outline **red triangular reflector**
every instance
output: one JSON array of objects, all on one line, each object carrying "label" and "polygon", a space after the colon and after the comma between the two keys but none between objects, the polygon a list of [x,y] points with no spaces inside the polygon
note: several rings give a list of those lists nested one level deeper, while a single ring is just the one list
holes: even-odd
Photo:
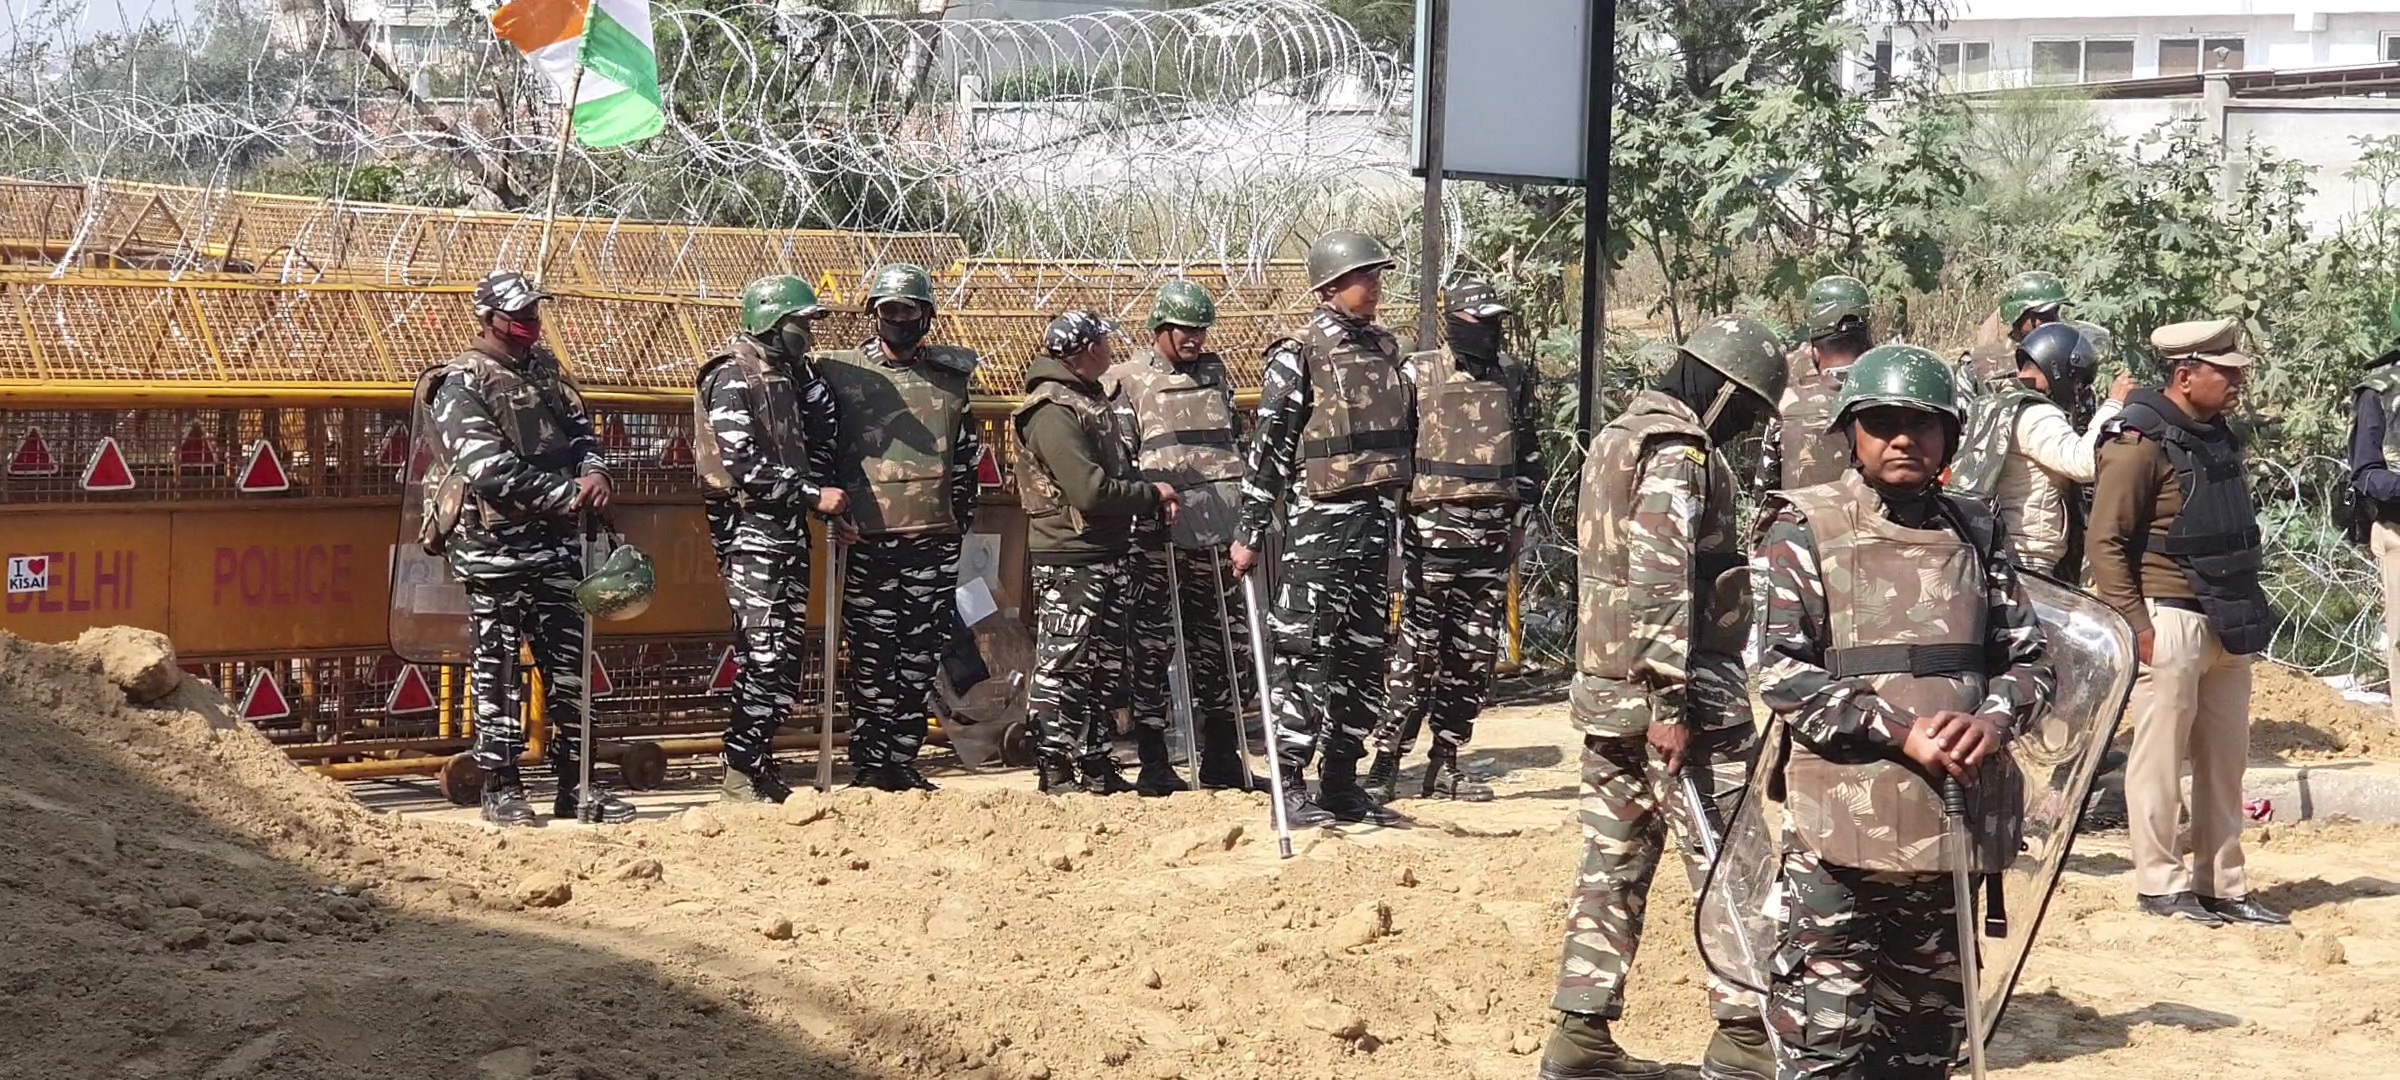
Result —
[{"label": "red triangular reflector", "polygon": [[237,485],[241,491],[252,493],[266,493],[287,491],[290,486],[289,477],[271,443],[263,439],[256,443],[242,472]]},{"label": "red triangular reflector", "polygon": [[661,450],[659,463],[662,468],[688,468],[694,465],[693,451],[689,442],[684,436],[677,434]]},{"label": "red triangular reflector", "polygon": [[590,695],[596,698],[612,694],[616,688],[603,660],[595,651],[590,660]]},{"label": "red triangular reflector", "polygon": [[396,423],[387,431],[378,462],[385,467],[401,467],[409,464],[409,431],[406,425]]},{"label": "red triangular reflector", "polygon": [[1002,486],[1003,481],[1000,466],[995,451],[988,445],[983,448],[977,467],[978,482],[982,487],[995,488]]},{"label": "red triangular reflector", "polygon": [[269,670],[261,669],[255,675],[241,702],[239,713],[241,719],[254,722],[287,718],[290,714],[289,704],[279,683]]},{"label": "red triangular reflector", "polygon": [[628,447],[630,442],[626,429],[620,416],[610,415],[605,423],[603,431],[603,444],[606,449],[621,451]]},{"label": "red triangular reflector", "polygon": [[403,668],[399,677],[393,684],[385,705],[385,714],[394,716],[430,712],[437,707],[430,687],[420,667],[411,663]]},{"label": "red triangular reflector", "polygon": [[135,480],[122,453],[113,437],[103,439],[84,469],[81,480],[81,489],[98,492],[130,490],[135,486]]},{"label": "red triangular reflector", "polygon": [[709,692],[730,692],[734,687],[738,670],[734,649],[729,645],[723,652],[711,678],[708,688]]},{"label": "red triangular reflector", "polygon": [[8,475],[55,475],[59,468],[44,439],[40,428],[30,428],[13,455],[7,468]]},{"label": "red triangular reflector", "polygon": [[179,469],[203,469],[215,466],[218,462],[217,454],[201,423],[195,420],[186,430],[184,437],[177,450],[177,462]]}]

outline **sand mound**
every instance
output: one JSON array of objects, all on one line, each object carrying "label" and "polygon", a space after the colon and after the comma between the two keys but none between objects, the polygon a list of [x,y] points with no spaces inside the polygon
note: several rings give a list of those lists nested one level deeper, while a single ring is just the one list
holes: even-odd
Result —
[{"label": "sand mound", "polygon": [[2301,761],[2331,758],[2388,757],[2400,754],[2400,730],[2395,730],[2388,712],[2350,701],[2318,679],[2275,663],[2254,664],[2252,707],[2253,723],[2252,754]]}]

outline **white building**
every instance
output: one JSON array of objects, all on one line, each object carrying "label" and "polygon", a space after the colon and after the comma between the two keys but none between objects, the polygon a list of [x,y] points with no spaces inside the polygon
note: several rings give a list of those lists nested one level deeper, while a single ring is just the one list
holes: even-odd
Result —
[{"label": "white building", "polygon": [[1957,0],[1947,25],[1896,25],[1869,32],[1892,72],[1910,72],[1924,55],[1937,65],[1945,87],[1963,90],[2190,75],[2209,69],[2280,69],[2368,64],[2400,58],[2400,0]]}]

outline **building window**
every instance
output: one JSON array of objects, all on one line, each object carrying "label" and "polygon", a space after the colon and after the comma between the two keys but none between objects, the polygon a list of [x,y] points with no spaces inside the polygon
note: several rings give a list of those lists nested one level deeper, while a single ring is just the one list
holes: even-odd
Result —
[{"label": "building window", "polygon": [[2400,33],[2385,33],[2381,42],[2383,46],[2382,53],[2383,59],[2388,62],[2400,62]]},{"label": "building window", "polygon": [[[2209,70],[2241,70],[2244,66],[2244,39],[2237,37],[2160,38],[2158,49],[2158,75],[2163,76],[2190,75]],[[2386,39],[2386,56],[2391,56],[2391,38]],[[2220,58],[2217,52],[2224,49],[2224,55]]]},{"label": "building window", "polygon": [[2105,81],[2132,78],[2134,42],[2122,39],[2091,39],[2087,40],[2039,40],[2032,42],[2032,81],[2037,84],[2064,84]]},{"label": "building window", "polygon": [[1940,86],[1946,90],[1971,90],[1985,88],[1990,81],[1991,47],[1989,42],[1951,42],[1938,42],[1935,47],[1937,70]]}]

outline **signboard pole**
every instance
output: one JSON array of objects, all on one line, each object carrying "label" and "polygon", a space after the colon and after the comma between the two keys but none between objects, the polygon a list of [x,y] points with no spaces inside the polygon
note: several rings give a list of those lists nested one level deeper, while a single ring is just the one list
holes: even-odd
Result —
[{"label": "signboard pole", "polygon": [[1424,171],[1417,319],[1418,349],[1434,349],[1437,336],[1441,274],[1445,259],[1444,243],[1443,166],[1449,0],[1425,0],[1426,59],[1419,73],[1418,93],[1424,95],[1421,112]]},{"label": "signboard pole", "polygon": [[1582,347],[1576,422],[1577,447],[1586,446],[1591,436],[1597,386],[1597,372],[1605,354],[1608,210],[1607,201],[1614,74],[1615,0],[1592,0],[1587,65],[1585,168]]}]

